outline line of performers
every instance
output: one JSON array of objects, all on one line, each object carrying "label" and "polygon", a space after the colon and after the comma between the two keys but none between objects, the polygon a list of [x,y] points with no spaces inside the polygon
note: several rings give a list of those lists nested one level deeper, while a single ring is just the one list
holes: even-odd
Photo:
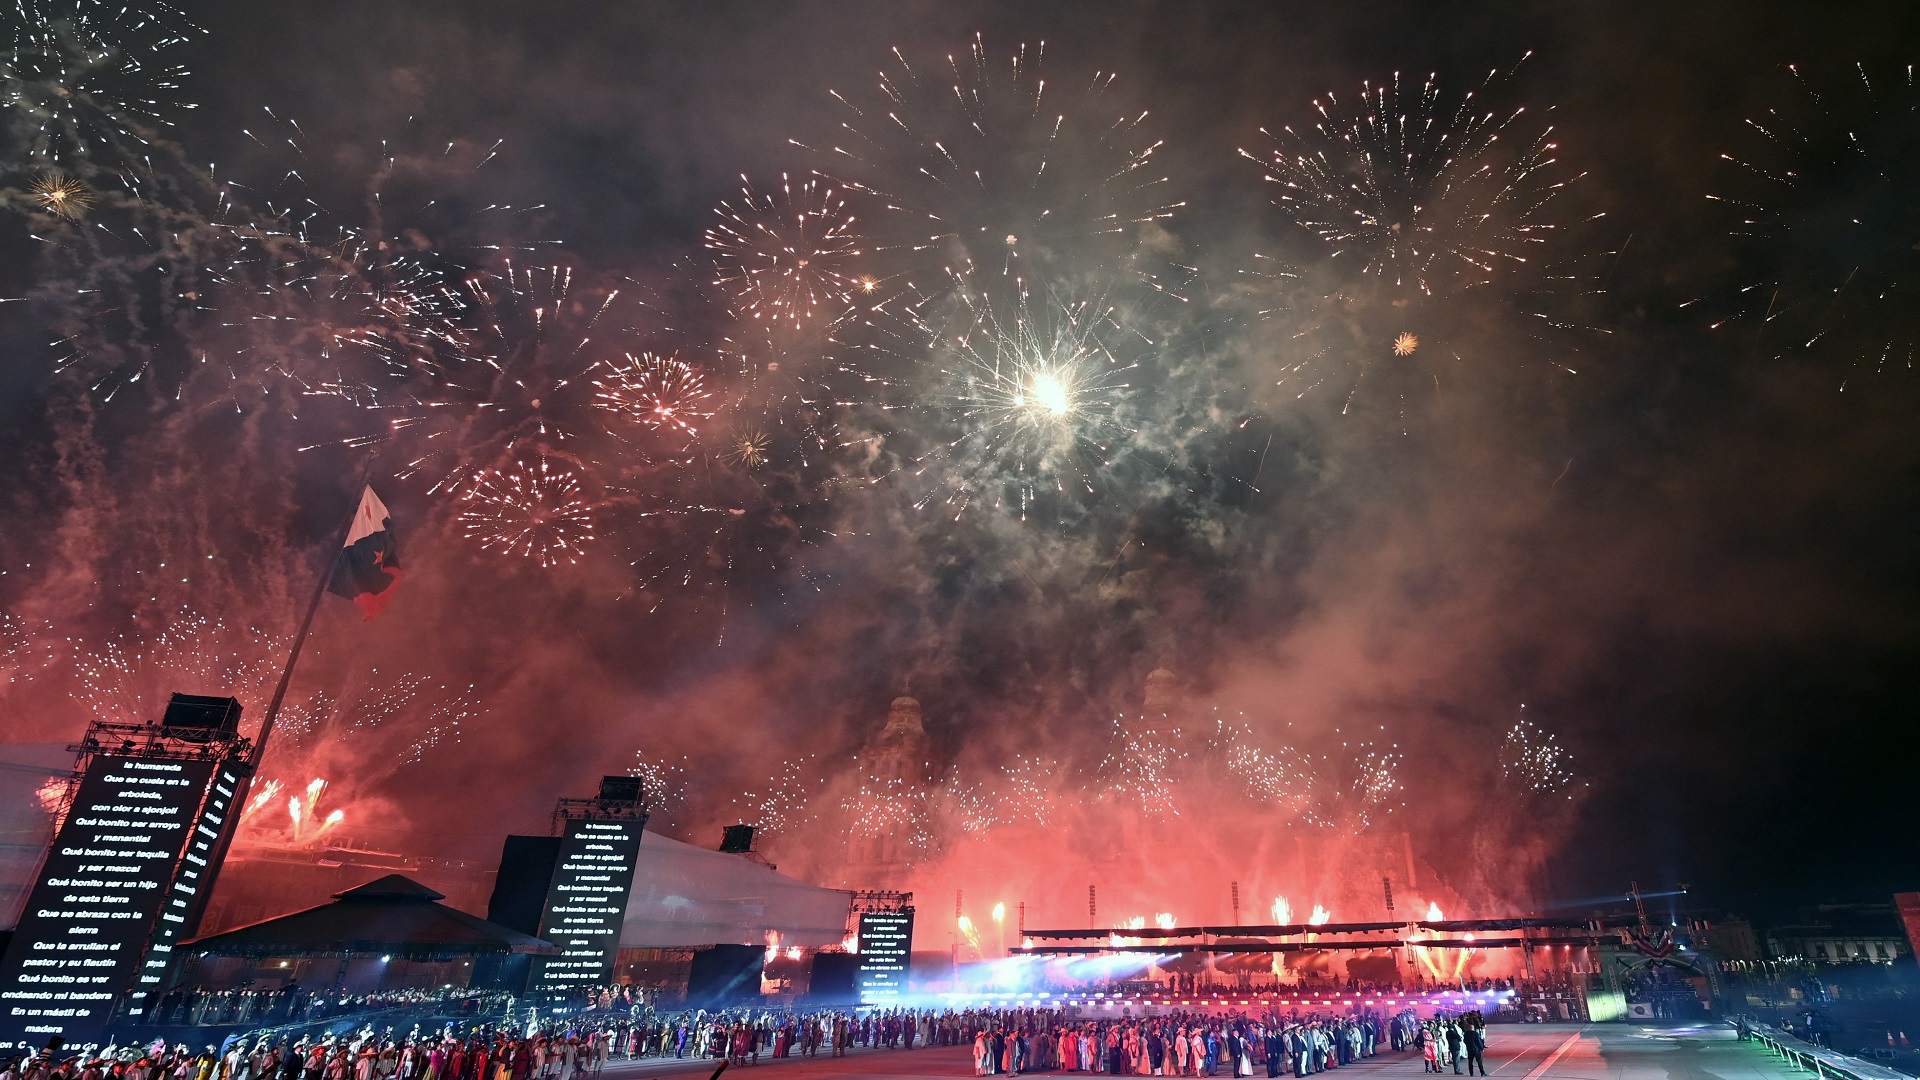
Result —
[{"label": "line of performers", "polygon": [[1340,1016],[1271,1015],[1263,1019],[1223,1018],[1181,1013],[1155,1017],[1033,1027],[997,1026],[979,1031],[974,1040],[975,1076],[1055,1070],[1116,1075],[1171,1076],[1253,1076],[1261,1070],[1269,1077],[1303,1077],[1374,1056],[1386,1044],[1397,1050],[1411,1046],[1420,1025],[1412,1010],[1391,1017],[1369,1012]]}]

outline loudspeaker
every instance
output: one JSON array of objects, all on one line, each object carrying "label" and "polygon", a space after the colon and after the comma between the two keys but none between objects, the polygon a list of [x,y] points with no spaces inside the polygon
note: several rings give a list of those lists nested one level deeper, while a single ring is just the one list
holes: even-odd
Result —
[{"label": "loudspeaker", "polygon": [[501,859],[487,910],[486,920],[531,936],[537,936],[553,875],[559,860],[561,837],[508,835],[505,840]]},{"label": "loudspeaker", "polygon": [[760,981],[765,959],[765,950],[760,946],[721,944],[694,952],[689,976],[686,1005],[690,1008],[715,1008],[755,1001],[760,997]]},{"label": "loudspeaker", "polygon": [[752,852],[755,833],[755,827],[743,824],[725,826],[722,843],[719,849],[722,853],[745,854]]},{"label": "loudspeaker", "polygon": [[641,801],[643,792],[641,778],[630,776],[604,776],[600,783],[598,802],[628,806],[638,805]]},{"label": "loudspeaker", "polygon": [[814,955],[810,972],[808,998],[813,1003],[830,1006],[852,1005],[857,1001],[856,977],[859,965],[859,956],[848,953],[821,952]]},{"label": "loudspeaker", "polygon": [[173,693],[160,724],[168,736],[196,741],[211,741],[215,736],[237,734],[242,707],[236,699]]}]

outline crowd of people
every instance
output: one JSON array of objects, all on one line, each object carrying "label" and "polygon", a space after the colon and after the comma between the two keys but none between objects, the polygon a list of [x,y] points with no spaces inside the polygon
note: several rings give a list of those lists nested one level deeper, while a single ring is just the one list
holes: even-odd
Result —
[{"label": "crowd of people", "polygon": [[208,990],[196,988],[175,988],[164,995],[149,1013],[147,1023],[162,1026],[208,1026],[296,1024],[392,1009],[430,1006],[444,1016],[478,1016],[503,1006],[510,996],[502,992],[452,987],[394,990],[362,995],[311,991],[294,983],[284,988]]},{"label": "crowd of people", "polygon": [[1283,1076],[1303,1077],[1354,1063],[1388,1049],[1410,1048],[1419,1024],[1411,1010],[1392,1016],[1371,1012],[1339,1016],[1270,1013],[1259,1017],[1222,1017],[1184,1011],[1143,1018],[1083,1020],[1048,1011],[1006,1015],[986,1014],[972,1037],[975,1076],[1050,1071],[1163,1076]]},{"label": "crowd of people", "polygon": [[[7,1064],[0,1080],[575,1080],[596,1075],[614,1059],[724,1059],[739,1066],[788,1057],[843,1056],[858,1049],[912,1049],[917,1046],[970,1047],[976,1076],[1051,1071],[1118,1075],[1303,1077],[1346,1066],[1385,1051],[1420,1051],[1430,1071],[1479,1069],[1485,1029],[1478,1013],[1421,1021],[1413,1010],[1390,1014],[1368,1011],[1334,1015],[1272,1011],[1256,1016],[1217,1016],[1194,1010],[1093,1020],[1062,1008],[824,1009],[749,1008],[661,1013],[612,991],[585,996],[585,1010],[543,1027],[489,1017],[397,1034],[364,1026],[346,1034],[298,1035],[299,1027],[260,1028],[196,1050],[182,1043],[110,1048],[94,1058],[65,1057],[52,1050]],[[403,1006],[426,999],[395,993],[367,1003]]]},{"label": "crowd of people", "polygon": [[1458,1017],[1437,1016],[1419,1025],[1414,1037],[1414,1045],[1421,1053],[1426,1073],[1440,1073],[1450,1066],[1455,1075],[1462,1074],[1462,1064],[1466,1064],[1466,1075],[1485,1075],[1484,1054],[1487,1043],[1486,1026],[1481,1013],[1473,1011]]}]

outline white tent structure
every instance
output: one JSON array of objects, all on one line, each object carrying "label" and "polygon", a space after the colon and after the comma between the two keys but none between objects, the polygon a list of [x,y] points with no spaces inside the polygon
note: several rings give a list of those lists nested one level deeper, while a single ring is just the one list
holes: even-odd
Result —
[{"label": "white tent structure", "polygon": [[742,856],[701,848],[649,831],[643,834],[621,940],[622,947],[675,948],[716,944],[765,944],[768,931],[777,932],[781,946],[825,946],[843,941],[853,893],[809,885]]}]

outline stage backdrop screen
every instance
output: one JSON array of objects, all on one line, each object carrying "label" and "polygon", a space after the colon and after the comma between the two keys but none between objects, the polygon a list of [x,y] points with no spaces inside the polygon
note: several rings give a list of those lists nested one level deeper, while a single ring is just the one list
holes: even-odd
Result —
[{"label": "stage backdrop screen", "polygon": [[633,820],[570,820],[561,839],[558,862],[553,871],[538,936],[562,949],[559,956],[536,957],[531,989],[541,1001],[611,983],[645,819]]},{"label": "stage backdrop screen", "polygon": [[910,949],[914,915],[909,912],[864,912],[859,915],[857,942],[859,951],[858,986],[860,1001],[865,1004],[882,1005],[895,1003],[906,993]]},{"label": "stage backdrop screen", "polygon": [[211,760],[175,760],[96,755],[86,768],[65,822],[58,831],[0,965],[0,1052],[40,1049],[51,1036],[61,1036],[73,1052],[99,1045],[122,997],[134,989],[165,912],[184,919],[191,901],[175,892],[184,853],[199,826],[203,801],[218,763]]}]

